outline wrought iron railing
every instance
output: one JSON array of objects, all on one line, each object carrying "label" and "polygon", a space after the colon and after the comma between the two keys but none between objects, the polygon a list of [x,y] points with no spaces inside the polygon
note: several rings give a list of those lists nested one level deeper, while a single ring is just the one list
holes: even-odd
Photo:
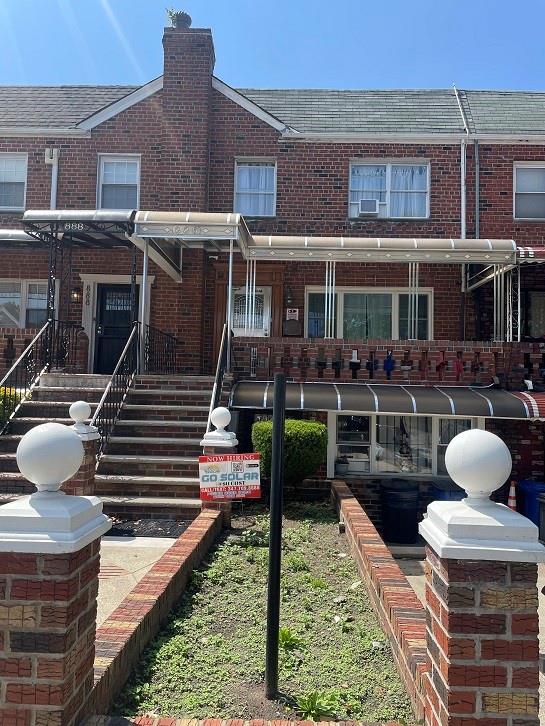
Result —
[{"label": "wrought iron railing", "polygon": [[232,354],[232,347],[231,343],[233,336],[232,330],[230,332],[226,323],[223,327],[213,388],[208,416],[207,427],[206,432],[210,431],[211,425],[211,415],[213,410],[218,406],[220,402],[224,378],[226,372],[231,366],[230,358]]},{"label": "wrought iron railing", "polygon": [[175,337],[156,328],[145,324],[145,347],[144,354],[145,358],[142,372],[152,373],[173,374],[176,372],[176,357],[178,341]]},{"label": "wrought iron railing", "polygon": [[103,452],[117,420],[119,413],[138,368],[138,345],[139,323],[135,322],[128,339],[122,352],[108,384],[102,396],[90,424],[97,427],[100,434],[100,443],[98,453],[99,457]]},{"label": "wrought iron railing", "polygon": [[41,375],[55,367],[65,367],[77,363],[78,337],[83,329],[81,325],[55,320],[49,320],[40,330],[0,381],[0,435],[6,431],[10,422],[23,402],[29,398]]}]

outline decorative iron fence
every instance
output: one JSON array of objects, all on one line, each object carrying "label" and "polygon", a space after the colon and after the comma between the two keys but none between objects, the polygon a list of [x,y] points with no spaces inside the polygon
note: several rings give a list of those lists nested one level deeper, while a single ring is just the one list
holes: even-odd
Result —
[{"label": "decorative iron fence", "polygon": [[145,327],[145,349],[144,353],[145,359],[142,372],[166,374],[174,374],[176,371],[176,357],[178,342],[177,338],[154,327],[147,325]]},{"label": "decorative iron fence", "polygon": [[0,435],[6,431],[11,420],[23,402],[29,398],[41,375],[55,367],[66,367],[77,364],[78,338],[83,329],[81,325],[55,320],[49,320],[40,330],[0,381]]},{"label": "decorative iron fence", "polygon": [[100,434],[100,442],[98,455],[100,456],[103,452],[119,415],[120,410],[138,369],[138,343],[139,323],[135,322],[126,344],[90,423],[97,427]]}]

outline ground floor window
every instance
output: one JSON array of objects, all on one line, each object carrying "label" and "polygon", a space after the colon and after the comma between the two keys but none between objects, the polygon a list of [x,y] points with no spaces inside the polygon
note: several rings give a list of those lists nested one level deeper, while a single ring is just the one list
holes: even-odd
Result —
[{"label": "ground floor window", "polygon": [[[330,413],[329,428],[330,443],[328,467],[330,477],[335,473],[352,475],[369,474],[431,475],[447,476],[444,460],[446,448],[454,436],[477,425],[477,419],[470,419],[424,416],[368,415]],[[331,446],[331,436],[335,440]]]},{"label": "ground floor window", "polygon": [[525,335],[532,338],[541,338],[545,337],[545,292],[541,291],[527,291],[525,297],[525,318],[523,326]]},{"label": "ground floor window", "polygon": [[[357,340],[364,340],[372,338],[383,339],[407,339],[409,335],[409,292],[402,289],[396,290],[337,288],[333,308],[334,329],[336,337]],[[307,288],[306,311],[306,329],[308,337],[316,338],[325,337],[325,292],[319,288]],[[432,339],[432,290],[427,290],[416,295],[416,305],[417,333],[418,339]]]},{"label": "ground floor window", "polygon": [[0,327],[40,327],[47,321],[47,292],[48,284],[44,281],[28,281],[0,280]]}]

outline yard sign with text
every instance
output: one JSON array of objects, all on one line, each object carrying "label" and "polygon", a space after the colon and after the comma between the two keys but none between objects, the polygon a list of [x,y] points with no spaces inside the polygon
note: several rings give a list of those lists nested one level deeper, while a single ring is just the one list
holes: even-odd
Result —
[{"label": "yard sign with text", "polygon": [[260,498],[260,455],[256,453],[246,454],[227,454],[204,456],[199,457],[200,499],[206,501],[215,501],[256,498]]}]

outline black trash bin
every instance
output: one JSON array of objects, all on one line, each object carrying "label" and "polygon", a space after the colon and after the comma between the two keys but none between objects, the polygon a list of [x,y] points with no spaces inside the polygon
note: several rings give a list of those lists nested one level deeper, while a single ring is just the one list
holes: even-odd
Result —
[{"label": "black trash bin", "polygon": [[418,483],[408,480],[395,479],[381,483],[381,497],[384,539],[388,542],[400,544],[412,544],[416,542],[418,537],[419,491]]},{"label": "black trash bin", "polygon": [[539,531],[539,539],[541,543],[545,544],[545,494],[539,494],[537,498],[538,502],[539,512],[539,525],[538,523]]}]

